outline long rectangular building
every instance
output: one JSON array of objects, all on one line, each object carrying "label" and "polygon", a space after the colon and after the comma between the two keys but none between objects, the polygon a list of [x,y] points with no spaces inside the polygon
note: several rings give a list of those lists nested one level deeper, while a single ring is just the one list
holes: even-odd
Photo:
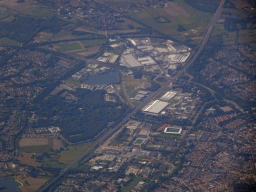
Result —
[{"label": "long rectangular building", "polygon": [[158,100],[154,100],[156,101],[152,101],[141,110],[145,113],[146,113],[154,115],[158,115],[167,107],[169,103],[167,102],[162,101]]}]

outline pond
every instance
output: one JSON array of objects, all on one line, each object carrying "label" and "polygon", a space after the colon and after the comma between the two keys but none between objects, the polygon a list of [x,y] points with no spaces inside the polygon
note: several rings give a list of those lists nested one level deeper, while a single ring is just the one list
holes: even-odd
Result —
[{"label": "pond", "polygon": [[117,71],[111,71],[106,73],[95,75],[91,75],[87,80],[83,82],[84,84],[95,85],[111,84],[118,83],[119,81],[119,76]]},{"label": "pond", "polygon": [[2,178],[4,179],[0,179],[0,191],[3,192],[18,192],[18,187],[22,185],[14,180],[15,179],[9,178]]}]

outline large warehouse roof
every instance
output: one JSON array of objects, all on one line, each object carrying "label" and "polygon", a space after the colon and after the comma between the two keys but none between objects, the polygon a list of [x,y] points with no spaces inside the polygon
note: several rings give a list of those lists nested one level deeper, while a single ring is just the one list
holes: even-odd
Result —
[{"label": "large warehouse roof", "polygon": [[140,62],[131,54],[126,54],[128,55],[123,55],[123,57],[126,63],[131,67],[141,67],[142,66]]},{"label": "large warehouse roof", "polygon": [[169,91],[167,92],[159,99],[163,100],[168,101],[172,99],[172,98],[176,96],[177,92],[173,91]]},{"label": "large warehouse roof", "polygon": [[168,102],[161,101],[159,100],[154,100],[156,101],[152,101],[141,110],[144,112],[152,113],[154,114],[158,114],[164,109],[168,106]]}]

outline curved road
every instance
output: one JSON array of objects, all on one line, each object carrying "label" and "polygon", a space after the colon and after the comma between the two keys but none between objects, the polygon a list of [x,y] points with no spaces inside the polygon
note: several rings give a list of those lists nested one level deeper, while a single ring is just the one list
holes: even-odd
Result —
[{"label": "curved road", "polygon": [[150,95],[142,102],[120,122],[112,129],[109,130],[100,138],[88,149],[64,169],[59,173],[59,175],[52,179],[51,179],[44,185],[37,191],[40,192],[48,191],[50,186],[56,181],[62,177],[70,168],[83,159],[93,151],[97,148],[97,146],[104,142],[107,139],[114,133],[119,129],[135,114],[154,98],[163,92],[170,84],[173,80],[184,73],[188,67],[189,67],[193,64],[204,48],[208,41],[215,25],[219,18],[221,13],[222,8],[226,0],[221,0],[221,1],[218,8],[212,18],[209,24],[208,28],[201,41],[199,45],[199,47],[193,56],[187,63],[184,68],[179,71],[176,75],[168,80],[158,91],[153,93]]}]

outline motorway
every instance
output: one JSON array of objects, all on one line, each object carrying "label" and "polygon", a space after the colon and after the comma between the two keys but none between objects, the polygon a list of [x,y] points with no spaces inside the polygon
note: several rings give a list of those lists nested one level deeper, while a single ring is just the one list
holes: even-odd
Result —
[{"label": "motorway", "polygon": [[101,144],[106,140],[125,124],[128,120],[140,110],[154,98],[161,94],[170,84],[173,81],[178,77],[185,73],[187,69],[187,68],[191,66],[203,50],[209,39],[216,23],[220,17],[222,8],[226,0],[221,0],[221,1],[208,26],[208,28],[201,41],[198,48],[194,54],[191,58],[187,63],[184,68],[179,71],[175,76],[167,80],[167,81],[159,90],[155,92],[150,95],[145,99],[131,112],[124,118],[113,128],[109,130],[100,138],[89,148],[82,154],[64,169],[59,173],[59,175],[52,179],[51,179],[44,185],[37,191],[39,192],[44,192],[48,191],[50,186],[56,181],[62,177],[67,171],[77,163],[78,163],[88,155],[92,152]]}]

